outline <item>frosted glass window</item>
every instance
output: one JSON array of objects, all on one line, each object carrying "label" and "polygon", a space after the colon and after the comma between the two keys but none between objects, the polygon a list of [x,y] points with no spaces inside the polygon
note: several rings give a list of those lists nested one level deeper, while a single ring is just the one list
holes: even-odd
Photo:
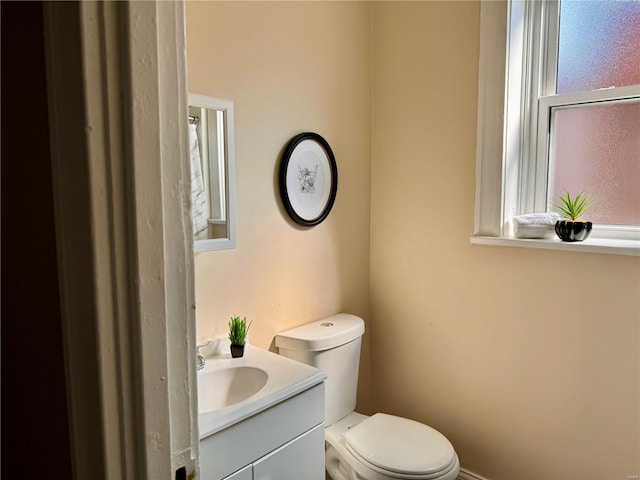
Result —
[{"label": "frosted glass window", "polygon": [[574,0],[562,0],[560,7],[560,25],[559,32],[557,93],[567,93],[640,84],[640,0],[596,1]]},{"label": "frosted glass window", "polygon": [[596,104],[572,107],[556,107],[551,110],[551,125],[550,176],[549,180],[550,198],[554,199],[567,190],[574,195],[584,190],[590,192],[593,204],[585,219],[598,223],[616,225],[640,225],[640,100],[631,102],[611,104]]}]

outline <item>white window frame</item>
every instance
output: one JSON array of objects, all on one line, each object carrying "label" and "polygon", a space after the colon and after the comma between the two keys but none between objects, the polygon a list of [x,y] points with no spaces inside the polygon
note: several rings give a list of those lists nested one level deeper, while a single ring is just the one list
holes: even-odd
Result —
[{"label": "white window frame", "polygon": [[530,240],[514,239],[510,231],[510,219],[517,214],[546,211],[547,200],[550,112],[553,107],[582,105],[588,103],[608,101],[622,102],[640,98],[640,85],[568,94],[555,94],[559,14],[559,2],[555,0],[539,1],[515,0],[507,3],[483,1],[481,9],[481,32],[479,82],[476,212],[474,233],[471,243],[492,244],[636,255],[640,255],[640,227],[595,225],[589,241],[573,244],[550,240]]}]

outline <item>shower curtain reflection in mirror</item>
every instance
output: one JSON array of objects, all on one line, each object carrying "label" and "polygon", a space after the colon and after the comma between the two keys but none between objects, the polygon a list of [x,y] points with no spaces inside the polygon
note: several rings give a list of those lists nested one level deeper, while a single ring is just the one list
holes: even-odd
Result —
[{"label": "shower curtain reflection in mirror", "polygon": [[190,160],[191,168],[191,195],[192,199],[191,208],[191,213],[193,229],[193,236],[194,240],[199,240],[208,238],[208,220],[209,214],[206,199],[206,193],[202,173],[203,169],[197,132],[197,117],[191,117],[189,127]]}]

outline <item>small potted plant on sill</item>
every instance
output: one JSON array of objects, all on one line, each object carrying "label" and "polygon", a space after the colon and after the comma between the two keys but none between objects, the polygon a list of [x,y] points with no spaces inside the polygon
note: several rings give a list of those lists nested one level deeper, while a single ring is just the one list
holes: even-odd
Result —
[{"label": "small potted plant on sill", "polygon": [[247,326],[246,317],[242,318],[233,315],[228,323],[229,329],[229,333],[228,337],[231,343],[230,349],[232,357],[235,358],[242,357],[244,353],[244,349],[248,332],[252,322],[250,322]]},{"label": "small potted plant on sill", "polygon": [[554,205],[565,218],[556,222],[555,229],[556,233],[561,240],[567,242],[575,242],[585,240],[590,234],[592,227],[592,222],[586,221],[580,218],[588,209],[590,205],[589,194],[583,191],[572,198],[569,192],[565,192],[565,195],[558,195],[558,202],[554,202]]}]

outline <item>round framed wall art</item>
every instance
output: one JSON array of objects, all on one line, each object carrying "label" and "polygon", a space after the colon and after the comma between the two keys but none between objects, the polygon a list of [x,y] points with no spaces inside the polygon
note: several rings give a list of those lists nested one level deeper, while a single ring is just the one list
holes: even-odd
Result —
[{"label": "round framed wall art", "polygon": [[288,144],[284,153],[280,169],[280,187],[282,199],[286,210],[290,216],[297,224],[305,226],[314,226],[319,224],[327,217],[333,206],[337,190],[337,168],[335,158],[329,145],[323,137],[315,133],[307,132],[293,137]]}]

